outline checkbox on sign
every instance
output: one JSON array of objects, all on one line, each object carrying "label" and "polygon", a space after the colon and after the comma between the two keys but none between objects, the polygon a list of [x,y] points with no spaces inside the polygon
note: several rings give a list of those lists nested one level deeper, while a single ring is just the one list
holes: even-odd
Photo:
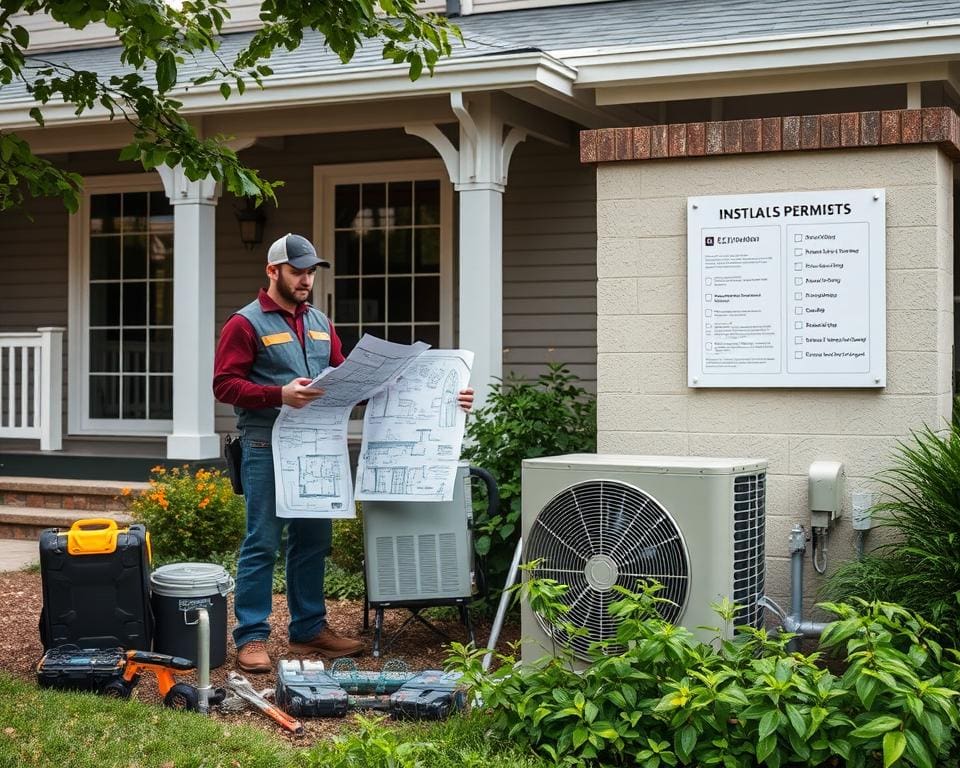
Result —
[{"label": "checkbox on sign", "polygon": [[801,336],[795,336],[795,344],[798,345],[802,345],[803,341],[803,337]]},{"label": "checkbox on sign", "polygon": [[713,283],[713,279],[711,278],[706,278],[704,282],[705,286],[711,286]]},{"label": "checkbox on sign", "polygon": [[795,321],[795,329],[798,330],[802,330],[803,328],[803,322],[801,321]]},{"label": "checkbox on sign", "polygon": [[799,359],[797,360],[803,359],[803,352],[801,351],[795,351],[795,359]]},{"label": "checkbox on sign", "polygon": [[797,242],[802,242],[803,240],[803,235],[801,234],[795,234],[794,237],[794,241]]},{"label": "checkbox on sign", "polygon": [[804,249],[802,248],[795,248],[794,253],[795,257],[800,257],[804,255]]},{"label": "checkbox on sign", "polygon": [[797,271],[802,271],[803,267],[803,266],[802,262],[795,262],[794,266],[794,270]]},{"label": "checkbox on sign", "polygon": [[794,312],[795,310],[795,314],[800,315],[804,314],[803,313],[803,308],[800,306],[796,306]]},{"label": "checkbox on sign", "polygon": [[708,351],[712,350],[713,346],[714,345],[710,342],[707,342],[705,345],[705,349]]},{"label": "checkbox on sign", "polygon": [[708,302],[712,301],[712,294],[708,294],[710,293],[704,295],[704,301]]},{"label": "checkbox on sign", "polygon": [[802,300],[803,296],[802,297],[802,292],[795,292],[794,295],[794,299],[800,301],[798,300]]},{"label": "checkbox on sign", "polygon": [[712,316],[712,310],[708,308],[704,310],[704,315],[708,317]]},{"label": "checkbox on sign", "polygon": [[795,285],[799,286],[803,285],[803,278],[799,277],[795,277]]}]

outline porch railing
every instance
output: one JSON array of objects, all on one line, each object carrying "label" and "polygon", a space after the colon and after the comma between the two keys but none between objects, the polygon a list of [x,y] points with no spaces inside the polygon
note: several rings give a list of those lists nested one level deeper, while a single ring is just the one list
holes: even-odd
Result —
[{"label": "porch railing", "polygon": [[39,439],[41,451],[56,451],[62,449],[62,397],[63,339],[64,327],[43,327],[34,332],[0,333],[0,438]]}]

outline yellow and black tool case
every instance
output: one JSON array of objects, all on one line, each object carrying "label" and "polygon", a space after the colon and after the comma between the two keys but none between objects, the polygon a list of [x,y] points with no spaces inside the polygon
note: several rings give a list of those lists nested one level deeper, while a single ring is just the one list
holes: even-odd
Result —
[{"label": "yellow and black tool case", "polygon": [[117,648],[150,650],[153,638],[153,618],[150,605],[150,553],[149,536],[144,526],[136,524],[121,529],[114,520],[96,518],[77,521],[69,530],[47,529],[41,533],[39,543],[43,604],[40,620],[40,634],[44,649],[70,644],[86,649],[104,649]]}]

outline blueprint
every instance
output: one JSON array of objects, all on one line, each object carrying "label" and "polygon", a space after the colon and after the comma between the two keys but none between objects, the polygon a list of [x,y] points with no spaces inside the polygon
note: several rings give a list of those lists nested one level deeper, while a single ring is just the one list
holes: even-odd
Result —
[{"label": "blueprint", "polygon": [[380,391],[367,405],[356,485],[356,499],[361,500],[404,501],[447,501],[452,500],[465,425],[465,412],[457,405],[458,392],[467,387],[474,353],[463,350],[431,350],[420,355],[394,383]]},{"label": "blueprint", "polygon": [[282,518],[351,518],[355,516],[352,479],[347,444],[347,431],[351,410],[357,403],[371,398],[405,372],[430,346],[421,342],[410,345],[396,344],[365,334],[341,366],[326,369],[310,385],[324,390],[324,395],[303,408],[282,407],[273,428],[272,439],[276,492],[276,515]]}]

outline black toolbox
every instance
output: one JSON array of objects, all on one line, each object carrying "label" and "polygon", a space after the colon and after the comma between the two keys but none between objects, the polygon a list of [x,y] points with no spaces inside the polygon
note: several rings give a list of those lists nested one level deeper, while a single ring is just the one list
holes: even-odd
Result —
[{"label": "black toolbox", "polygon": [[126,659],[126,655],[122,648],[102,649],[89,648],[82,649],[74,645],[67,645],[54,648],[46,652],[38,664],[36,671],[38,684],[43,687],[65,690],[86,691],[104,694],[112,684],[119,685],[123,674]]},{"label": "black toolbox", "polygon": [[153,619],[149,597],[150,581],[150,559],[149,536],[144,526],[136,524],[120,529],[115,520],[97,518],[78,521],[68,530],[48,529],[41,532],[39,542],[43,605],[40,620],[40,634],[44,650],[70,644],[86,649],[107,649],[116,648],[150,650],[153,637]]},{"label": "black toolbox", "polygon": [[276,703],[286,712],[296,717],[342,717],[347,714],[349,705],[348,693],[324,669],[323,663],[309,660],[280,660],[278,666],[275,694]]}]

